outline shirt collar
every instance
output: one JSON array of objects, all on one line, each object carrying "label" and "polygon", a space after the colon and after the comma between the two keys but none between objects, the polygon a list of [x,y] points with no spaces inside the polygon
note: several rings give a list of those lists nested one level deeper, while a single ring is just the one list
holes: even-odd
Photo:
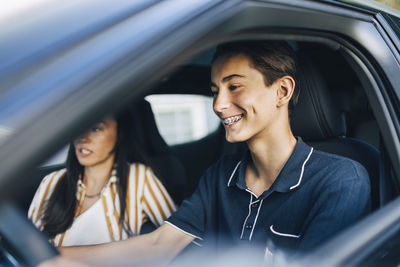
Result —
[{"label": "shirt collar", "polygon": [[[114,166],[112,172],[111,171],[111,176],[106,184],[103,189],[108,187],[112,185],[111,184],[119,182],[118,181],[116,174],[117,174],[116,166]],[[86,187],[83,182],[81,178],[81,176],[78,180],[78,195],[80,194],[81,190],[86,190]]]},{"label": "shirt collar", "polygon": [[[269,191],[288,192],[295,189],[301,185],[304,171],[306,164],[310,157],[313,151],[313,148],[304,143],[300,137],[296,137],[297,139],[297,143],[293,152],[286,163],[275,181],[271,187]],[[236,185],[239,189],[246,190],[247,188],[245,181],[245,177],[246,167],[248,162],[250,158],[250,153],[251,152],[247,151],[236,165],[232,173],[227,185],[229,187]]]}]

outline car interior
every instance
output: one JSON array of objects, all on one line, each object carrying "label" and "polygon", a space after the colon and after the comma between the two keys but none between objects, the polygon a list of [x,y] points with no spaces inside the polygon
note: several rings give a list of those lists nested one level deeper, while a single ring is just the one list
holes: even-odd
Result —
[{"label": "car interior", "polygon": [[[359,162],[366,168],[370,178],[372,213],[297,259],[295,265],[318,266],[323,262],[324,266],[398,266],[400,261],[400,138],[400,75],[400,13],[374,1],[354,0],[243,0],[221,1],[210,0],[194,1],[98,1],[56,3],[41,1],[29,9],[0,13],[0,22],[8,26],[1,28],[0,103],[1,182],[0,229],[0,266],[36,265],[59,254],[58,250],[48,242],[47,237],[36,229],[26,216],[33,197],[41,181],[47,174],[65,167],[67,145],[102,117],[128,108],[131,112],[133,126],[141,133],[138,137],[150,156],[151,167],[178,206],[194,192],[205,170],[224,155],[238,153],[247,149],[246,143],[228,143],[225,138],[225,130],[212,111],[210,81],[211,59],[217,45],[223,42],[264,39],[287,41],[296,51],[299,61],[296,87],[301,90],[299,101],[290,119],[293,132],[316,149],[348,157]],[[153,231],[155,227],[149,222],[142,226],[141,233]],[[205,99],[196,103],[185,96]],[[12,11],[8,4],[3,11]]]},{"label": "car interior", "polygon": [[[289,41],[298,54],[299,66],[298,87],[301,91],[298,103],[291,115],[291,123],[294,134],[316,149],[348,157],[361,163],[367,170],[370,176],[372,208],[376,211],[399,194],[399,186],[393,178],[390,163],[387,159],[376,119],[370,106],[358,74],[351,66],[342,50],[324,44],[301,41]],[[216,46],[212,46],[190,59],[167,75],[146,94],[141,96],[128,107],[132,113],[132,123],[142,131],[141,140],[148,151],[154,164],[154,171],[164,184],[174,200],[178,205],[193,193],[202,174],[208,167],[222,156],[246,150],[246,145],[242,143],[228,143],[225,139],[224,129],[222,125],[201,139],[177,144],[169,145],[161,134],[151,107],[145,96],[152,95],[184,94],[210,96],[210,57]],[[29,183],[22,185],[16,202],[23,211],[27,211],[31,200],[40,181],[46,174],[63,167],[62,163],[51,165],[41,165],[35,172],[30,174]],[[152,231],[146,226],[143,232]]]}]

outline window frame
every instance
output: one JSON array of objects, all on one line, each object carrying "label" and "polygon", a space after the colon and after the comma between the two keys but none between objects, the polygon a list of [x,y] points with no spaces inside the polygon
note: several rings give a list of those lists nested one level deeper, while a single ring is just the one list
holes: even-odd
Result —
[{"label": "window frame", "polygon": [[[22,175],[77,134],[79,129],[90,126],[93,122],[144,93],[158,80],[189,57],[204,48],[222,41],[261,38],[277,38],[289,40],[309,40],[326,43],[347,53],[351,61],[365,80],[365,89],[378,121],[396,175],[400,178],[400,129],[399,116],[400,82],[400,70],[398,46],[388,32],[379,14],[361,9],[351,10],[341,3],[291,0],[283,1],[209,1],[188,7],[177,12],[183,19],[175,18],[157,19],[149,24],[162,34],[157,36],[154,31],[138,40],[128,39],[139,36],[129,35],[123,29],[134,29],[144,25],[134,16],[110,24],[104,32],[94,34],[67,47],[61,49],[62,53],[53,55],[50,62],[40,57],[32,59],[35,67],[25,84],[15,80],[8,84],[7,92],[27,87],[53,89],[38,77],[51,77],[60,88],[60,94],[45,98],[35,97],[39,101],[36,113],[28,121],[21,120],[21,125],[11,139],[1,145],[0,158],[0,181],[1,199],[11,198],[17,184],[23,182]],[[380,236],[400,219],[400,200],[398,199],[362,221],[307,258],[315,262],[320,256],[324,256],[324,263],[335,265],[353,263],[368,255],[370,249],[384,242],[387,236]],[[74,69],[76,55],[86,55],[81,59],[89,66],[93,66],[94,59],[111,54],[115,56],[107,61],[100,60],[96,70],[85,70],[77,67],[76,77],[59,75],[64,71]],[[11,77],[25,77],[28,66],[21,66]],[[152,6],[158,8],[169,4],[165,2]],[[171,27],[165,31],[163,22],[168,22]],[[8,99],[18,100],[18,96],[10,95]],[[134,64],[136,60],[143,60],[143,65]],[[38,29],[32,29],[32,34],[38,33]],[[48,130],[41,136],[44,128]],[[1,100],[6,100],[3,93]],[[7,43],[9,38],[2,39]],[[132,90],[133,83],[137,86]]]}]

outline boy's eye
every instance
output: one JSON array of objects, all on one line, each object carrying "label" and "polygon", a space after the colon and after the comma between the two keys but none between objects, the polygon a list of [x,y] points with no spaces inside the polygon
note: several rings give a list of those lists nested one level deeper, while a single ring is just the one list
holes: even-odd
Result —
[{"label": "boy's eye", "polygon": [[236,89],[240,86],[236,85],[230,85],[229,87],[229,91],[230,89],[231,91]]}]

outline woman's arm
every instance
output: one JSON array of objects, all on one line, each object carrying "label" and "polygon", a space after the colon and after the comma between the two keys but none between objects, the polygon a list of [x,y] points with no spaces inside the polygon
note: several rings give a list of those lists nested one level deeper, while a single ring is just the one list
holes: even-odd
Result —
[{"label": "woman's arm", "polygon": [[49,174],[43,178],[39,186],[36,191],[29,208],[28,213],[28,217],[31,222],[39,229],[42,225],[42,217],[44,210],[44,204],[48,199],[51,195],[55,187],[59,180],[65,173],[65,168],[60,170],[56,171]]},{"label": "woman's arm", "polygon": [[165,220],[169,218],[172,213],[176,210],[176,206],[174,202],[165,188],[158,178],[156,177],[151,169],[146,167],[146,171],[143,190],[143,196],[141,199],[141,207],[143,208],[146,215],[152,222],[154,225],[158,226],[162,225]]}]

